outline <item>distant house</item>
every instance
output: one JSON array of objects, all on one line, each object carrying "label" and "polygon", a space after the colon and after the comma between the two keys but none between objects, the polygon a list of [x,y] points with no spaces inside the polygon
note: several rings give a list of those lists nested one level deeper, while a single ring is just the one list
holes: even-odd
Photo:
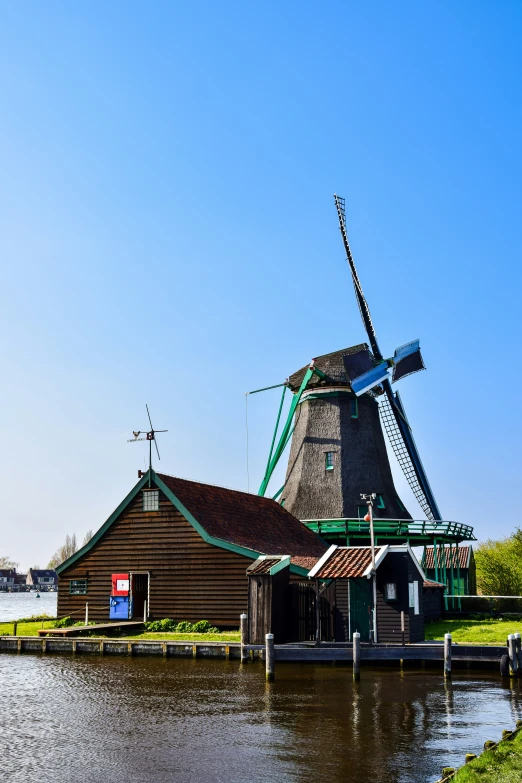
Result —
[{"label": "distant house", "polygon": [[29,569],[26,584],[32,586],[39,588],[37,589],[49,588],[57,586],[57,575],[55,571],[50,569]]},{"label": "distant house", "polygon": [[449,595],[476,595],[476,569],[472,545],[458,546],[458,558],[456,547],[442,546],[437,547],[436,564],[433,547],[426,547],[422,565],[429,580],[446,583]]},{"label": "distant house", "polygon": [[0,591],[5,591],[12,590],[15,583],[16,573],[16,569],[0,569]]}]

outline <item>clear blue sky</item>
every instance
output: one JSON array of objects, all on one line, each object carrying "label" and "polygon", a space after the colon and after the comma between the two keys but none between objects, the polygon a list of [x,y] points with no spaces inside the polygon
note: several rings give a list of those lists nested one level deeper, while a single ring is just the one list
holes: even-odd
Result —
[{"label": "clear blue sky", "polygon": [[[332,193],[345,196],[351,245],[384,353],[419,336],[428,370],[402,381],[401,393],[443,517],[474,525],[480,538],[505,535],[520,523],[520,342],[522,122],[521,2],[326,2],[72,3],[50,2],[3,3],[0,36],[0,244],[2,264],[2,503],[0,551],[27,565],[45,565],[66,534],[98,527],[132,487],[145,460],[146,444],[127,444],[132,430],[146,428],[145,401],[150,405],[155,426],[170,429],[160,442],[162,471],[246,490],[244,391],[280,382],[315,356],[365,339],[339,237]],[[279,400],[277,391],[250,397],[250,488],[258,488]],[[396,483],[415,516],[421,514],[399,476]]]}]

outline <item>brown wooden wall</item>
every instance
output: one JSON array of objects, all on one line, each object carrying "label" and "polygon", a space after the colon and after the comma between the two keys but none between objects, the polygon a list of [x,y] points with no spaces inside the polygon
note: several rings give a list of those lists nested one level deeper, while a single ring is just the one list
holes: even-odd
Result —
[{"label": "brown wooden wall", "polygon": [[[408,553],[389,553],[377,570],[377,624],[378,642],[401,643],[401,611],[405,612],[405,639],[406,643],[421,641],[424,639],[424,621],[423,580],[420,574]],[[409,599],[408,582],[418,581],[419,585],[419,615],[414,615],[414,609],[409,607]],[[398,600],[389,602],[384,599],[384,585],[388,582],[396,582],[398,590]]]},{"label": "brown wooden wall", "polygon": [[[248,597],[248,583],[246,571],[251,559],[206,543],[160,491],[160,510],[156,512],[143,512],[141,491],[93,549],[59,576],[58,593],[58,617],[74,613],[80,620],[88,600],[90,620],[105,621],[109,619],[109,602],[112,574],[133,571],[150,571],[150,592],[149,619],[171,618],[177,621],[186,620],[193,622],[203,619],[209,620],[213,626],[238,628],[240,614],[247,611]],[[69,580],[88,578],[88,595],[69,595]]]}]

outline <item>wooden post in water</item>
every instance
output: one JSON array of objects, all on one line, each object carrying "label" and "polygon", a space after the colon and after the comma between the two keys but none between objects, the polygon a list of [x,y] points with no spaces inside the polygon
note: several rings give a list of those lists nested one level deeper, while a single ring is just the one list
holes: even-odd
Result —
[{"label": "wooden post in water", "polygon": [[515,633],[515,643],[516,651],[517,655],[518,667],[519,672],[522,671],[522,653],[521,638],[519,633]]},{"label": "wooden post in water", "polygon": [[84,623],[86,627],[88,624],[88,602],[86,602],[85,607],[85,621]]},{"label": "wooden post in water", "polygon": [[402,646],[406,645],[405,644],[405,617],[404,610],[402,610],[401,613],[401,626]]},{"label": "wooden post in water", "polygon": [[507,642],[508,648],[510,675],[517,676],[518,672],[518,659],[516,643],[515,636],[514,634],[509,634]]},{"label": "wooden post in water", "polygon": [[246,613],[242,613],[240,616],[240,623],[241,645],[241,662],[245,663],[248,659],[248,654],[245,650],[245,646],[248,642],[248,619]]},{"label": "wooden post in water", "polygon": [[354,632],[353,637],[353,680],[360,680],[360,655],[361,651],[360,646],[360,632]]},{"label": "wooden post in water", "polygon": [[147,621],[147,601],[145,598],[144,603],[144,623],[148,622]]},{"label": "wooden post in water", "polygon": [[446,633],[444,637],[444,677],[447,678],[451,677],[451,649],[452,637],[451,633]]},{"label": "wooden post in water", "polygon": [[274,638],[273,634],[266,634],[266,679],[273,682],[275,674],[274,670],[275,668],[275,659]]}]

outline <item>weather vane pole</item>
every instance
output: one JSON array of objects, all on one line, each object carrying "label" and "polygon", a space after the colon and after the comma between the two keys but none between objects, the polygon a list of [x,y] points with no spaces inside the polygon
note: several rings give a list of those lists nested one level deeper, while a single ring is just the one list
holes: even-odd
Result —
[{"label": "weather vane pole", "polygon": [[161,432],[168,432],[168,430],[155,430],[153,427],[149,410],[146,403],[146,408],[151,430],[142,433],[146,436],[141,438],[142,431],[133,431],[134,438],[128,440],[127,442],[148,441],[149,443],[149,488],[151,485],[152,459],[152,443],[154,440],[158,458],[160,461],[160,456],[156,438],[156,433]]}]

